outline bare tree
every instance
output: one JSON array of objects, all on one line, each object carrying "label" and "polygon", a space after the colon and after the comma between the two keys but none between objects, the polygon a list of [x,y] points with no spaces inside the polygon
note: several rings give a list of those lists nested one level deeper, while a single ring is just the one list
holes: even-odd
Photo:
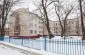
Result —
[{"label": "bare tree", "polygon": [[49,17],[48,13],[53,9],[53,8],[49,10],[48,9],[49,6],[54,2],[56,1],[44,0],[40,0],[40,2],[36,2],[40,4],[37,6],[34,2],[34,5],[38,8],[39,12],[39,14],[42,14],[38,16],[42,17],[39,19],[42,20],[43,24],[45,25],[48,32],[49,38],[50,39],[53,37],[52,32],[50,30]]},{"label": "bare tree", "polygon": [[5,33],[4,34],[4,29],[8,16],[11,9],[14,4],[17,4],[15,3],[19,1],[15,0],[17,1],[9,0],[3,0],[2,3],[1,5],[0,3],[0,22],[1,20],[0,25],[0,36],[3,37],[4,37]]},{"label": "bare tree", "polygon": [[81,21],[82,33],[82,37],[83,35],[82,39],[85,40],[85,30],[84,25],[83,16],[82,5],[82,0],[79,0],[80,10],[81,17]]},{"label": "bare tree", "polygon": [[67,25],[67,19],[73,9],[73,6],[72,5],[68,5],[68,6],[63,4],[63,2],[62,2],[58,0],[58,1],[54,3],[56,16],[58,17],[61,28],[61,37],[65,36],[66,29]]}]

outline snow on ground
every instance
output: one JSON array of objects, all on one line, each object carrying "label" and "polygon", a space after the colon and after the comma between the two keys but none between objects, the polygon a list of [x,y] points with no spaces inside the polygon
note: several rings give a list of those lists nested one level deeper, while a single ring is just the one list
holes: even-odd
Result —
[{"label": "snow on ground", "polygon": [[[46,38],[46,51],[48,51],[48,52],[56,52],[56,53],[61,53],[61,54],[68,54],[68,55],[78,55],[79,54],[79,55],[82,55],[85,54],[83,51],[85,51],[84,48],[85,47],[85,41],[84,40],[82,45],[82,40],[81,39],[79,39],[80,37],[77,37],[77,36],[72,36],[72,37],[76,37],[75,39],[74,38],[71,38],[70,37],[64,40],[63,38],[61,38],[60,36],[56,36],[56,37],[54,37],[54,38],[50,39],[49,38]],[[38,39],[14,39],[14,38],[12,38],[10,39],[10,43],[17,44],[17,45],[22,45],[26,47],[34,48],[34,49],[39,49],[39,50],[45,49],[45,38],[38,38]],[[5,42],[9,42],[9,38],[5,38],[4,40]],[[24,40],[22,41],[22,40]],[[78,39],[77,39],[78,38]],[[22,44],[23,43],[23,44]]]},{"label": "snow on ground", "polygon": [[20,51],[13,50],[2,45],[0,45],[0,55],[25,55],[25,54],[18,52]]},{"label": "snow on ground", "polygon": [[[16,47],[25,50],[41,54],[43,55],[65,55],[65,54],[52,53],[52,52],[48,52],[43,50],[41,51],[41,50],[31,49],[31,48],[24,47],[19,45],[14,45],[15,44],[7,43],[7,42],[0,42],[0,43],[6,44],[6,45],[10,45],[10,46]],[[5,47],[5,49],[3,48],[3,46],[0,47],[0,52],[1,54],[0,55],[3,55],[4,54],[4,55],[13,55],[14,54],[14,55],[24,55],[24,54],[18,52],[19,51],[11,50],[11,49]],[[3,52],[2,51],[3,51]],[[2,52],[2,53],[1,52]],[[5,54],[4,53],[5,53]]]},{"label": "snow on ground", "polygon": [[[59,36],[57,36],[51,39],[51,40],[49,38],[46,38],[46,51],[50,52],[50,53],[53,52],[64,54],[71,55],[84,55],[85,53],[85,52],[82,51],[85,51],[85,42],[84,40],[82,45],[82,42],[81,37],[77,36],[72,36],[66,37],[66,39],[65,40]],[[45,38],[31,39],[23,39],[23,40],[22,42],[22,39],[17,39],[11,38],[10,40],[10,44],[11,43],[19,45],[22,45],[23,42],[23,44],[23,46],[32,48],[37,49],[43,50],[45,47]],[[9,38],[5,38],[4,40],[5,42],[9,42]],[[50,54],[48,53],[42,52],[46,54],[44,55],[48,54],[48,55]],[[49,40],[50,40],[51,41],[50,43]],[[39,51],[38,51],[36,52],[41,52]],[[34,49],[34,51],[35,51],[35,50]],[[51,55],[52,55],[52,54],[51,53]],[[53,53],[53,55],[54,55],[54,54]]]},{"label": "snow on ground", "polygon": [[[82,39],[81,36],[66,36],[65,39],[69,39],[80,40]],[[53,37],[55,38],[51,38],[54,39],[64,39],[64,37],[58,36]]]}]

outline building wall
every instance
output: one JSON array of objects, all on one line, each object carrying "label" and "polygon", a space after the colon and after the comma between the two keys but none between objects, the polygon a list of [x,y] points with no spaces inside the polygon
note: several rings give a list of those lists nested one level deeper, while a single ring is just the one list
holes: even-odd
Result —
[{"label": "building wall", "polygon": [[36,14],[29,12],[29,9],[21,8],[23,9],[20,9],[13,11],[10,17],[10,22],[9,27],[10,25],[10,30],[9,34],[10,36],[14,36],[14,30],[15,20],[17,16],[16,17],[16,13],[19,14],[20,22],[20,36],[30,36],[37,35],[39,34],[37,33],[42,34],[42,24],[39,24],[39,20],[40,21],[38,16]]},{"label": "building wall", "polygon": [[10,36],[14,36],[14,32],[15,20],[17,17],[17,13],[19,15],[20,21],[20,36],[28,36],[28,29],[29,25],[28,27],[29,24],[27,24],[29,21],[28,16],[29,18],[27,10],[25,10],[19,9],[19,10],[12,12],[11,16],[10,17],[10,22],[9,26],[10,30],[9,34]]},{"label": "building wall", "polygon": [[29,34],[30,35],[37,35],[39,32],[39,22],[38,18],[35,14],[31,13],[29,13],[30,18],[28,19],[30,20],[29,23],[29,32],[28,30]]},{"label": "building wall", "polygon": [[[69,35],[79,35],[77,34],[81,35],[82,34],[81,29],[81,20],[79,16],[78,18],[72,19],[68,19],[67,22],[66,29],[66,33],[64,34]],[[55,21],[53,22],[54,24],[54,31],[53,32],[57,35],[61,35],[61,29],[59,21]],[[83,20],[85,21],[85,19]],[[83,23],[85,24],[85,22]]]},{"label": "building wall", "polygon": [[[13,11],[11,16],[10,17],[10,21],[11,19],[9,27],[11,28],[9,28],[10,30],[9,34],[12,36],[14,35],[14,27],[15,23],[16,13],[19,14],[20,20],[20,36],[31,36],[39,34],[40,34],[44,35],[43,34],[47,35],[48,34],[47,30],[45,26],[45,24],[43,24],[43,23],[39,18],[41,17],[39,17],[35,14],[31,12],[29,12],[29,9],[22,8],[14,11]],[[81,35],[81,21],[79,20],[81,20],[79,16],[78,18],[72,19],[68,19],[67,22],[66,29],[66,33],[64,34],[69,35],[79,35],[77,34]],[[50,24],[50,28],[52,33],[56,35],[61,35],[61,27],[59,21],[53,21],[49,20]],[[83,20],[85,21],[85,19]],[[83,23],[85,24],[85,22]]]}]

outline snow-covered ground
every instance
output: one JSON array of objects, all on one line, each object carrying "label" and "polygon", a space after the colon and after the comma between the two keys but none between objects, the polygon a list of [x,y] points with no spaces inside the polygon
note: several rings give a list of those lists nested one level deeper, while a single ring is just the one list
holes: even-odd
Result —
[{"label": "snow-covered ground", "polygon": [[[16,48],[22,49],[28,51],[38,53],[42,55],[64,55],[66,54],[61,54],[49,52],[42,50],[44,51],[38,50],[37,50],[25,47],[19,45],[15,45],[10,43],[4,42],[0,42],[1,43],[5,44],[6,45],[12,46]],[[20,51],[13,50],[9,48],[5,47],[7,46],[1,45],[0,46],[0,55],[25,55],[25,54],[18,52]],[[28,55],[30,55],[29,53]]]},{"label": "snow-covered ground", "polygon": [[[49,38],[46,38],[46,47],[46,51],[50,52],[54,52],[62,54],[73,55],[84,55],[85,53],[85,42],[84,40],[82,45],[82,42],[81,37],[75,36],[66,37],[66,39],[65,40],[59,36],[57,36],[53,38],[49,41]],[[31,39],[23,39],[23,42],[22,39],[15,39],[11,38],[10,41],[10,43],[17,44],[17,45],[21,45],[32,48],[36,49],[43,50],[45,49],[45,38]],[[9,39],[5,39],[4,41],[9,42]],[[23,44],[22,45],[22,43],[23,43]]]},{"label": "snow-covered ground", "polygon": [[18,51],[14,50],[13,50],[2,45],[0,45],[0,55],[26,55]]},{"label": "snow-covered ground", "polygon": [[[69,39],[80,40],[82,39],[81,36],[66,36],[65,39]],[[53,37],[55,38],[51,38],[54,39],[64,39],[64,37],[58,36]]]}]

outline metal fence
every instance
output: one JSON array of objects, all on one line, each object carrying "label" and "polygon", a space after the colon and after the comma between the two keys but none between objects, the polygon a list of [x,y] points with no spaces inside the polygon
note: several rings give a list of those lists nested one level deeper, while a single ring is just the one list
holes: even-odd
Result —
[{"label": "metal fence", "polygon": [[[66,39],[67,40],[61,39],[50,39],[50,40],[47,38],[43,38],[31,39],[27,38],[29,39],[22,39],[24,38],[18,39],[17,39],[10,37],[4,37],[4,40],[3,41],[11,43],[18,45],[26,46],[27,47],[36,49],[41,50],[43,50],[51,52],[63,54],[70,55],[85,55],[85,41],[84,40],[80,40]],[[1,37],[0,39],[2,39]]]}]

